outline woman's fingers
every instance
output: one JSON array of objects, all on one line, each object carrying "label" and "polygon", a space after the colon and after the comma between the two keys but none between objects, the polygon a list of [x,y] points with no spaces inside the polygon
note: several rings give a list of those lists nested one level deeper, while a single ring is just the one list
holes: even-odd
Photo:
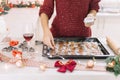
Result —
[{"label": "woman's fingers", "polygon": [[95,24],[93,23],[87,23],[86,22],[85,27],[90,27]]},{"label": "woman's fingers", "polygon": [[43,40],[44,44],[53,49],[54,49],[54,47],[52,41],[48,38],[47,38]]},{"label": "woman's fingers", "polygon": [[52,41],[49,41],[48,46],[53,49],[54,49],[54,47],[51,42]]},{"label": "woman's fingers", "polygon": [[51,43],[53,47],[54,49],[55,47],[54,39],[52,37]]}]

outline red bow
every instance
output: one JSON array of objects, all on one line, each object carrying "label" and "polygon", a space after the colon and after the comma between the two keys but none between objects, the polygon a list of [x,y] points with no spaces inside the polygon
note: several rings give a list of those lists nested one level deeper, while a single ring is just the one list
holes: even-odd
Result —
[{"label": "red bow", "polygon": [[70,60],[65,64],[64,64],[60,61],[56,61],[54,66],[57,67],[61,67],[56,71],[60,72],[65,73],[67,69],[68,70],[71,72],[73,71],[76,65],[76,62],[72,60]]}]

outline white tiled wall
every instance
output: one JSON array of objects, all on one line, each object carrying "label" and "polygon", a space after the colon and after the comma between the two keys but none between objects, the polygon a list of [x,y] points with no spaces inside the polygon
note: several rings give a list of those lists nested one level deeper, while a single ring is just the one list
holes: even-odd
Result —
[{"label": "white tiled wall", "polygon": [[[92,26],[92,28],[93,36],[103,38],[101,37],[105,38],[107,36],[111,37],[114,41],[118,42],[120,46],[120,41],[119,43],[120,39],[120,16],[119,12],[118,14],[104,13],[98,13],[97,18],[97,19],[94,26]],[[105,15],[106,14],[108,15]]]}]

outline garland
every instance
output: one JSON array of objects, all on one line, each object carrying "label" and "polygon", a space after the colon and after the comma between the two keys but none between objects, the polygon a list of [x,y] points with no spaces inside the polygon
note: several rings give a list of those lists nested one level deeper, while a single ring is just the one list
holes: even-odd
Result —
[{"label": "garland", "polygon": [[112,72],[116,75],[114,76],[118,76],[120,73],[120,55],[119,55],[112,57],[108,57],[106,60],[106,65],[107,63],[106,69],[107,71]]},{"label": "garland", "polygon": [[1,3],[0,10],[0,15],[4,15],[8,13],[8,11],[12,8],[31,8],[40,7],[40,2],[36,1],[34,2],[30,2],[30,1],[26,3],[22,1],[17,4],[14,4],[10,2],[11,3],[6,4],[2,3],[4,4]]},{"label": "garland", "polygon": [[33,2],[30,2],[30,1],[26,3],[22,1],[17,4],[8,3],[10,4],[8,4],[10,8],[16,7],[17,8],[22,8],[26,7],[31,8],[39,7],[40,5],[41,4],[37,1]]},{"label": "garland", "polygon": [[4,15],[8,13],[8,12],[4,10],[7,8],[4,8],[0,7],[0,15]]}]

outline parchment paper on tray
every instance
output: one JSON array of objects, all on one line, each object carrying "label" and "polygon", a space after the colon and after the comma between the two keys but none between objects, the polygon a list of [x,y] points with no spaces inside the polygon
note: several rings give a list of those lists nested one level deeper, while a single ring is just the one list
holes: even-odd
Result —
[{"label": "parchment paper on tray", "polygon": [[87,59],[95,57],[95,58],[99,59],[108,58],[106,57],[111,56],[109,53],[104,47],[100,41],[96,38],[55,38],[55,49],[53,50],[48,47],[45,45],[43,45],[43,56],[45,56],[51,59],[55,59],[59,58],[59,59],[63,57],[63,58],[68,59],[85,59],[85,58]]}]

